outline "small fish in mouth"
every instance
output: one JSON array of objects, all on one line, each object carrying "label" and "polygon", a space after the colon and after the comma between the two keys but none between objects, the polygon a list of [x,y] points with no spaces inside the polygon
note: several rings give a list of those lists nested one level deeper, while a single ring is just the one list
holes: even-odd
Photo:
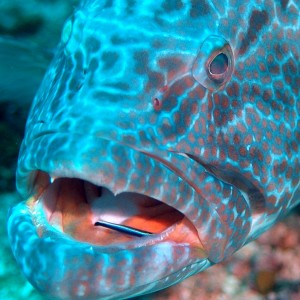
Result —
[{"label": "small fish in mouth", "polygon": [[135,228],[129,226],[112,223],[105,221],[99,221],[95,223],[95,226],[100,226],[114,230],[115,230],[122,233],[134,236],[141,237],[146,236],[152,234],[151,232],[146,231]]},{"label": "small fish in mouth", "polygon": [[225,259],[264,232],[300,201],[300,160],[299,73],[297,69],[300,52],[299,7],[292,1],[265,1],[258,6],[254,1],[164,1],[107,1],[83,0],[65,24],[56,54],[35,97],[27,123],[25,137],[20,150],[17,173],[17,189],[25,200],[10,210],[7,227],[13,253],[28,280],[42,293],[56,299],[124,299],[153,292],[168,287]]}]

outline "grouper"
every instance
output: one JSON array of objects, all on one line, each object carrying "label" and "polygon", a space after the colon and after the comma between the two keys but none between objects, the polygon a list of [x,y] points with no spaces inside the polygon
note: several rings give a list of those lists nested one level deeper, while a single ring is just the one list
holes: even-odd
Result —
[{"label": "grouper", "polygon": [[52,299],[124,299],[153,292],[173,285],[226,259],[243,246],[259,236],[300,202],[300,97],[300,2],[291,0],[154,0],[82,0],[64,26],[57,50],[34,99],[27,122],[25,136],[20,150],[17,172],[17,188],[24,200],[10,210],[7,223],[8,233],[13,253],[24,274],[35,288]]}]

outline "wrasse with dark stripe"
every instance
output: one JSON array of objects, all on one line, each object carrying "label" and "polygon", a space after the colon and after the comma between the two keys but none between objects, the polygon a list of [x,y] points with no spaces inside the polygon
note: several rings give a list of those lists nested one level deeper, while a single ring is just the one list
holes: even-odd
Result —
[{"label": "wrasse with dark stripe", "polygon": [[141,230],[131,227],[123,225],[112,223],[104,221],[99,221],[95,223],[95,226],[100,226],[114,230],[115,230],[122,233],[127,234],[134,236],[140,237],[149,235],[153,233],[147,231]]}]

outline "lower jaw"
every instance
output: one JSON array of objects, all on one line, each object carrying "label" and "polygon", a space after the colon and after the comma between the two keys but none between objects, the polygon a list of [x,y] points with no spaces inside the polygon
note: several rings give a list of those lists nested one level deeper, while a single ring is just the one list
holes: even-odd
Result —
[{"label": "lower jaw", "polygon": [[[76,197],[77,191],[73,196],[69,194],[66,201],[51,202],[51,197],[47,196],[47,192],[51,195],[57,194],[58,189],[48,187],[44,192],[13,208],[8,220],[8,232],[14,254],[29,281],[40,291],[58,299],[118,299],[162,289],[206,268],[210,265],[193,225],[186,217],[177,211],[170,209],[171,213],[175,216],[166,222],[163,213],[159,224],[151,235],[144,237],[134,237],[115,232],[110,229],[98,228],[94,226],[95,215],[87,217],[86,211],[88,203]],[[75,191],[83,181],[75,179],[57,179],[53,184],[61,184],[62,189],[73,186],[77,180]],[[58,212],[58,207],[64,207],[68,213]],[[132,225],[136,225],[135,219],[131,217]],[[79,205],[82,210],[75,209],[71,209]],[[150,225],[144,220],[148,230]],[[149,215],[142,215],[146,220]],[[61,191],[61,197],[66,194]],[[141,230],[146,228],[137,228]]]}]

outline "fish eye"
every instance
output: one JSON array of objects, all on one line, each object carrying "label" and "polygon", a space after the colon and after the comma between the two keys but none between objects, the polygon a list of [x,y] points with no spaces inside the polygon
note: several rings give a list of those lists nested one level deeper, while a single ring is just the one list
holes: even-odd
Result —
[{"label": "fish eye", "polygon": [[227,41],[223,38],[218,36],[212,35],[205,39],[202,44],[193,65],[192,70],[193,77],[202,85],[208,89],[212,91],[220,89],[224,85],[230,80],[233,70],[233,66],[234,62],[232,49]]}]

